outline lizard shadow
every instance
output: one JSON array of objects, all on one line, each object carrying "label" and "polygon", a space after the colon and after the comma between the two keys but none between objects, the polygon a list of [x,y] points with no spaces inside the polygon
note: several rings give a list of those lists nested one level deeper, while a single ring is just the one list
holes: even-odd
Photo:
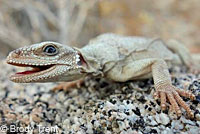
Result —
[{"label": "lizard shadow", "polygon": [[[88,80],[87,78],[84,86],[87,88],[88,92],[96,92],[97,98],[103,100],[105,100],[109,98],[114,95],[120,96],[121,95],[133,94],[133,92],[137,91],[144,92],[149,94],[151,91],[151,87],[153,87],[153,81],[152,79],[148,79],[137,81],[118,82],[114,82],[103,78],[97,78],[93,79],[89,78]],[[90,90],[88,89],[92,89],[92,91]]]}]

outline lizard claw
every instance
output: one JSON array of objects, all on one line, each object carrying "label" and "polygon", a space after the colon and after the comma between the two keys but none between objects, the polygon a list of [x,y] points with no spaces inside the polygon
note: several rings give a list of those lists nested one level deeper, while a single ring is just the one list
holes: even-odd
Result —
[{"label": "lizard claw", "polygon": [[56,92],[54,91],[59,90],[69,91],[69,89],[76,87],[80,87],[83,82],[83,80],[77,80],[79,81],[67,82],[61,83],[52,89],[52,91]]},{"label": "lizard claw", "polygon": [[167,85],[162,85],[158,86],[157,91],[156,91],[160,98],[161,102],[161,109],[164,110],[166,109],[166,99],[167,101],[167,98],[170,103],[173,109],[176,113],[179,118],[182,114],[180,107],[180,106],[184,108],[189,116],[190,118],[194,118],[194,115],[192,111],[188,105],[183,100],[180,96],[182,96],[192,99],[190,100],[194,100],[195,99],[195,95],[188,91],[184,91],[177,88],[170,84],[165,84]]}]

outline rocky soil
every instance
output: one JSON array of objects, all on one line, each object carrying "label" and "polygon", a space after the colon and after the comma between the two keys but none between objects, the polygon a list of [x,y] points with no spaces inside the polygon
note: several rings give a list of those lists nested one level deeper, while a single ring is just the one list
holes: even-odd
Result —
[{"label": "rocky soil", "polygon": [[[60,91],[52,92],[51,89],[57,84],[53,83],[39,84],[17,84],[10,81],[8,77],[11,73],[16,72],[16,68],[8,65],[3,62],[0,65],[0,99],[1,97],[0,106],[0,118],[1,126],[4,125],[8,128],[7,132],[12,130],[10,126],[12,126],[24,128],[29,126],[34,134],[43,131],[38,127],[56,127],[57,133],[70,134],[110,134],[114,133],[119,134],[152,134],[150,133],[167,134],[180,133],[184,134],[188,133],[192,134],[196,134],[200,133],[200,75],[194,75],[187,72],[185,67],[173,67],[170,71],[172,75],[173,84],[178,87],[183,89],[192,91],[196,95],[197,99],[194,101],[184,98],[184,99],[194,112],[195,116],[193,120],[188,119],[187,115],[182,108],[183,114],[182,118],[177,118],[175,114],[170,110],[168,110],[161,112],[159,104],[160,104],[159,100],[154,100],[153,97],[154,88],[152,79],[141,81],[132,81],[124,83],[113,83],[103,79],[95,78],[86,78],[84,84],[81,88],[75,88],[70,91]],[[50,130],[51,133],[55,132],[54,130]],[[18,132],[22,132],[19,129]]]}]

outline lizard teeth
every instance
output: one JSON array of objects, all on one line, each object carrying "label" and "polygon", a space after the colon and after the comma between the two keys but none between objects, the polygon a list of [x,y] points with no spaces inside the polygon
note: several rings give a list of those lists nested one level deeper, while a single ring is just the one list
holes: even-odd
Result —
[{"label": "lizard teeth", "polygon": [[80,58],[80,56],[78,55],[76,55],[76,58]]},{"label": "lizard teeth", "polygon": [[48,63],[42,62],[44,63],[30,63],[28,60],[27,62],[19,61],[11,59],[9,59],[8,58],[7,63],[12,63],[10,64],[14,63],[15,64],[28,65],[33,66],[31,65],[36,66],[45,66],[50,65],[56,61]]}]

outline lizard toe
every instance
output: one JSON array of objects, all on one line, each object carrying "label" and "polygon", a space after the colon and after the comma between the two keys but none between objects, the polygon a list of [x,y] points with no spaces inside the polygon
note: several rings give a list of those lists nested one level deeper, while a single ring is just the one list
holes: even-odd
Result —
[{"label": "lizard toe", "polygon": [[155,92],[154,92],[153,96],[156,101],[159,97],[159,92],[157,91]]},{"label": "lizard toe", "polygon": [[162,92],[160,94],[161,104],[161,108],[163,111],[166,110],[166,93]]},{"label": "lizard toe", "polygon": [[191,92],[189,91],[185,91],[180,89],[176,89],[176,91],[179,95],[192,99],[190,100],[195,100],[196,99],[195,95]]},{"label": "lizard toe", "polygon": [[190,108],[186,103],[187,102],[184,102],[182,98],[179,96],[178,92],[174,91],[173,90],[173,94],[175,98],[179,105],[183,107],[186,111],[190,118],[194,118],[194,114]]},{"label": "lizard toe", "polygon": [[179,118],[182,114],[182,113],[179,106],[178,105],[178,104],[174,97],[172,93],[168,93],[167,96],[167,97],[169,101],[176,113]]}]

